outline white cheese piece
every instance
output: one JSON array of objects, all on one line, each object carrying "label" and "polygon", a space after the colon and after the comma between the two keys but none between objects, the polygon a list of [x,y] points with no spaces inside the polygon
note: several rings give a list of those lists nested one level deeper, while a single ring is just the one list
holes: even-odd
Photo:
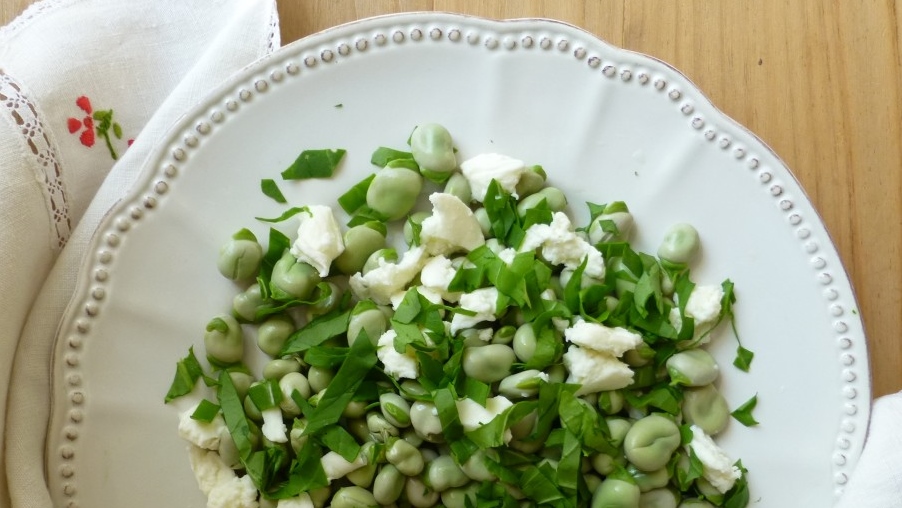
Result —
[{"label": "white cheese piece", "polygon": [[685,311],[687,315],[695,319],[697,325],[711,323],[716,320],[721,310],[721,302],[724,296],[723,290],[721,286],[713,285],[697,285],[693,289],[686,304]]},{"label": "white cheese piece", "polygon": [[451,321],[451,332],[453,335],[464,329],[471,328],[480,323],[486,321],[495,321],[496,317],[495,314],[497,309],[498,291],[495,287],[488,287],[474,290],[473,292],[462,294],[459,301],[459,308],[477,313],[473,316],[455,313]]},{"label": "white cheese piece", "polygon": [[497,253],[497,256],[508,265],[512,264],[518,252],[514,249],[509,247],[504,249]]},{"label": "white cheese piece", "polygon": [[305,492],[295,497],[277,500],[276,508],[316,508],[309,494]]},{"label": "white cheese piece", "polygon": [[364,274],[358,272],[350,277],[349,282],[354,295],[360,299],[371,299],[379,305],[391,305],[391,297],[395,294],[404,290],[411,281],[415,278],[429,258],[425,254],[425,250],[421,245],[405,252],[397,263],[390,263],[380,259],[379,266]]},{"label": "white cheese piece", "polygon": [[416,379],[418,372],[418,365],[415,357],[407,354],[398,353],[394,347],[394,340],[397,336],[396,332],[390,329],[381,335],[378,340],[376,353],[378,358],[383,364],[385,373],[391,376],[397,380],[403,378]]},{"label": "white cheese piece", "polygon": [[261,430],[264,436],[270,441],[274,443],[284,443],[288,441],[287,431],[287,427],[282,418],[282,411],[280,406],[277,406],[261,411],[263,422]]},{"label": "white cheese piece", "polygon": [[443,300],[450,302],[458,302],[461,292],[449,292],[448,288],[458,271],[452,266],[452,261],[443,255],[439,255],[430,259],[424,265],[420,274],[420,281],[422,286],[440,295]]},{"label": "white cheese piece", "polygon": [[689,445],[703,465],[703,477],[722,493],[729,491],[741,476],[741,472],[738,467],[734,466],[733,462],[721,448],[698,426],[693,425],[689,428],[692,430],[693,436]]},{"label": "white cheese piece", "polygon": [[595,351],[577,346],[571,346],[563,356],[563,362],[569,373],[568,382],[582,385],[574,394],[580,395],[624,388],[633,382],[633,372],[628,366],[609,353]]},{"label": "white cheese piece", "polygon": [[468,181],[470,185],[473,198],[479,202],[483,202],[489,186],[493,178],[506,191],[516,197],[516,186],[525,170],[524,162],[505,155],[494,153],[487,153],[478,155],[462,162],[460,166],[461,172]]},{"label": "white cheese piece", "polygon": [[225,482],[221,482],[214,487],[208,495],[207,504],[207,508],[258,508],[258,490],[249,476],[246,475],[240,478],[235,477]]},{"label": "white cheese piece", "polygon": [[470,208],[454,195],[445,193],[434,193],[428,198],[433,205],[432,214],[421,223],[420,240],[428,253],[434,255],[439,254],[446,255],[463,250],[468,252],[484,244],[485,240],[478,221]]},{"label": "white cheese piece", "polygon": [[536,224],[528,228],[519,249],[520,253],[541,248],[541,255],[549,262],[556,265],[562,265],[570,269],[577,269],[587,258],[584,275],[597,279],[603,279],[605,272],[605,267],[603,258],[600,252],[573,230],[569,217],[562,212],[554,212],[551,224]]},{"label": "white cheese piece", "polygon": [[[488,398],[484,407],[474,400],[466,398],[455,401],[461,423],[465,431],[470,432],[475,430],[489,423],[513,404],[510,400],[503,396],[495,396],[497,397]],[[509,442],[513,436],[509,429],[505,431],[504,438],[505,442]]]},{"label": "white cheese piece", "polygon": [[347,474],[367,465],[367,460],[364,454],[358,454],[357,458],[352,462],[347,461],[339,454],[332,450],[321,457],[321,463],[326,476],[329,481],[345,477]]},{"label": "white cheese piece", "polygon": [[204,422],[192,419],[191,416],[197,408],[199,404],[198,402],[179,415],[178,435],[182,438],[199,447],[210,450],[218,450],[220,441],[220,433],[227,427],[221,414],[217,414],[210,422]]},{"label": "white cheese piece", "polygon": [[300,261],[308,263],[316,269],[323,278],[328,275],[332,261],[344,252],[345,248],[340,228],[334,217],[330,207],[321,205],[308,205],[309,213],[302,212],[298,215],[300,223],[297,232],[297,238],[290,249],[291,254]]},{"label": "white cheese piece", "polygon": [[235,478],[236,474],[222,459],[220,455],[215,451],[209,450],[193,445],[189,445],[189,461],[199,488],[204,495],[208,496],[215,486],[221,483],[225,483]]},{"label": "white cheese piece", "polygon": [[608,353],[616,357],[621,357],[626,351],[634,349],[642,343],[642,339],[640,335],[620,327],[611,328],[601,324],[589,322],[579,319],[573,325],[564,331],[565,339],[570,342],[595,351]]}]

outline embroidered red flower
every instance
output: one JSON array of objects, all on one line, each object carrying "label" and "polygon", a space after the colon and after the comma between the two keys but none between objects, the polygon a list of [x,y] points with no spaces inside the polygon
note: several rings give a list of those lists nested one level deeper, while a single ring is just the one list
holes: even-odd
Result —
[{"label": "embroidered red flower", "polygon": [[[71,117],[67,119],[67,128],[72,135],[80,131],[79,140],[83,145],[90,148],[95,144],[97,135],[103,138],[113,160],[119,159],[110,136],[111,132],[116,139],[122,139],[123,132],[121,125],[113,120],[113,109],[94,111],[90,99],[86,96],[79,96],[74,103],[86,114],[82,119]],[[130,147],[134,139],[128,139],[127,143]]]}]

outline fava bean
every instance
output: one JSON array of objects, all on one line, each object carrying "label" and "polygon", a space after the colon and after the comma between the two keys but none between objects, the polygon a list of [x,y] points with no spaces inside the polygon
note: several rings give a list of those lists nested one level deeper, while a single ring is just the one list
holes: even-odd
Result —
[{"label": "fava bean", "polygon": [[475,484],[471,484],[466,487],[460,488],[452,488],[444,491],[440,494],[441,502],[447,508],[466,508],[469,499],[470,506],[476,506],[477,499],[476,494],[479,486]]},{"label": "fava bean", "polygon": [[594,492],[600,485],[603,481],[601,477],[595,474],[583,474],[583,479],[586,483],[586,487],[590,492]]},{"label": "fava bean", "polygon": [[626,459],[621,456],[614,457],[604,453],[598,453],[590,457],[593,470],[599,474],[605,476],[609,475],[614,471],[617,466],[623,467],[626,463]]},{"label": "fava bean", "polygon": [[234,469],[240,467],[241,463],[240,454],[228,429],[223,427],[219,434],[220,439],[219,443],[218,452],[220,457],[225,464]]},{"label": "fava bean", "polygon": [[388,320],[383,312],[373,304],[367,304],[361,303],[356,306],[352,312],[348,322],[347,339],[349,346],[353,344],[362,331],[365,331],[367,336],[372,344],[376,345],[379,338],[388,330]]},{"label": "fava bean", "polygon": [[238,233],[220,248],[217,264],[218,271],[225,277],[231,280],[245,280],[255,277],[259,269],[263,254],[263,249],[257,241],[248,237],[240,237]]},{"label": "fava bean", "polygon": [[610,440],[611,444],[615,446],[620,447],[633,424],[630,420],[623,418],[608,418],[607,423],[611,437]]},{"label": "fava bean", "polygon": [[221,365],[226,365],[238,362],[244,357],[244,338],[241,326],[234,317],[227,315],[222,315],[212,319],[205,327],[204,343],[207,356],[210,360]]},{"label": "fava bean", "polygon": [[492,223],[485,208],[479,207],[473,211],[476,220],[484,237],[488,239],[494,237],[494,232],[492,228]]},{"label": "fava bean", "polygon": [[494,481],[498,478],[490,472],[486,464],[486,457],[491,458],[493,461],[498,459],[497,454],[494,450],[488,449],[483,450],[478,450],[471,455],[461,466],[461,470],[472,480],[477,482]]},{"label": "fava bean", "polygon": [[333,266],[340,272],[346,275],[351,275],[362,270],[365,263],[371,254],[386,247],[386,233],[375,224],[366,223],[351,227],[344,233],[343,238],[345,249],[333,262]]},{"label": "fava bean", "polygon": [[419,211],[409,215],[402,228],[402,231],[405,242],[408,246],[412,246],[416,240],[414,233],[416,227],[420,227],[425,219],[431,216],[431,212]]},{"label": "fava bean", "polygon": [[402,473],[407,476],[414,476],[419,474],[423,471],[425,464],[420,450],[405,441],[401,439],[395,439],[388,442],[385,454],[387,462],[392,464]]},{"label": "fava bean", "polygon": [[328,282],[324,284],[318,284],[312,297],[315,302],[307,306],[306,316],[308,323],[317,317],[330,312],[335,309],[342,300],[343,291],[339,286],[332,282]]},{"label": "fava bean", "polygon": [[432,123],[417,126],[411,134],[410,139],[411,152],[414,159],[420,167],[420,171],[425,177],[437,182],[445,181],[457,167],[457,162],[451,135],[443,126]]},{"label": "fava bean", "polygon": [[417,172],[404,168],[385,167],[377,172],[370,184],[366,194],[366,202],[369,207],[389,220],[397,220],[408,214],[415,204],[423,185],[423,177]]},{"label": "fava bean", "polygon": [[239,293],[233,298],[232,307],[232,312],[235,317],[246,322],[252,322],[256,321],[256,312],[264,303],[264,301],[259,284],[254,283],[248,287],[245,291]]},{"label": "fava bean", "polygon": [[308,440],[309,436],[304,433],[306,429],[308,422],[305,418],[296,418],[289,433],[289,444],[296,454],[299,453]]},{"label": "fava bean", "polygon": [[668,488],[659,488],[644,492],[640,495],[639,508],[677,508],[680,498],[675,492]]},{"label": "fava bean", "polygon": [[688,264],[696,257],[700,248],[700,239],[697,231],[693,226],[683,223],[679,223],[674,225],[668,229],[660,246],[657,253],[659,258],[664,261],[675,264]]},{"label": "fava bean", "polygon": [[599,410],[604,414],[611,415],[618,413],[623,409],[624,398],[621,392],[616,390],[611,390],[607,391],[599,392],[597,402]]},{"label": "fava bean", "polygon": [[678,506],[678,508],[716,508],[713,504],[701,499],[684,499]]},{"label": "fava bean", "polygon": [[254,379],[250,374],[234,370],[228,372],[239,398],[244,398],[247,394],[247,392]]},{"label": "fava bean", "polygon": [[405,493],[407,501],[414,507],[419,508],[430,508],[436,505],[439,500],[439,493],[429,487],[417,476],[409,476],[406,481],[405,488]]},{"label": "fava bean", "polygon": [[275,357],[279,355],[283,348],[288,338],[296,329],[294,321],[289,316],[283,315],[278,315],[267,318],[264,322],[259,325],[257,332],[257,342],[259,349],[271,357]]},{"label": "fava bean", "polygon": [[279,386],[283,396],[280,406],[285,415],[296,416],[300,414],[300,409],[292,398],[292,394],[297,391],[302,399],[310,399],[312,392],[307,378],[301,372],[292,372],[283,376],[279,381]]},{"label": "fava bean", "polygon": [[696,478],[695,484],[700,494],[704,496],[705,500],[721,505],[724,499],[724,493],[721,492],[704,477]]},{"label": "fava bean", "polygon": [[537,206],[544,200],[548,207],[552,212],[563,211],[567,204],[567,199],[561,190],[555,187],[545,187],[537,192],[521,199],[517,206],[517,211],[520,218],[525,217],[527,211]]},{"label": "fava bean", "polygon": [[492,342],[498,344],[511,344],[515,333],[517,328],[511,325],[506,325],[501,327],[495,331],[492,337]]},{"label": "fava bean", "polygon": [[522,362],[526,363],[532,358],[535,352],[537,341],[534,330],[531,323],[527,323],[520,326],[515,333],[512,344],[513,350],[517,358]]},{"label": "fava bean", "polygon": [[682,405],[683,416],[686,423],[697,425],[709,436],[715,435],[722,431],[728,424],[730,416],[730,410],[727,402],[720,392],[712,384],[696,388],[685,389]]},{"label": "fava bean", "polygon": [[377,502],[383,505],[389,505],[396,502],[400,497],[404,489],[406,478],[393,464],[383,464],[376,475],[373,484],[373,495]]},{"label": "fava bean", "polygon": [[633,477],[641,492],[646,492],[658,488],[666,487],[669,482],[670,476],[666,467],[653,471],[648,472],[639,470],[632,465],[626,469]]},{"label": "fava bean", "polygon": [[515,188],[518,199],[522,199],[539,191],[544,187],[547,177],[547,175],[542,166],[536,165],[528,167],[521,173],[520,178]]},{"label": "fava bean", "polygon": [[362,273],[366,274],[374,269],[378,268],[384,263],[396,263],[399,258],[397,252],[394,248],[384,248],[375,251],[367,258],[362,269]]},{"label": "fava bean", "polygon": [[470,479],[455,462],[454,458],[449,455],[441,455],[426,464],[424,479],[427,486],[440,493],[450,488],[461,487],[469,483]]},{"label": "fava bean", "polygon": [[438,415],[437,409],[433,403],[422,401],[416,401],[411,404],[410,411],[411,424],[418,436],[429,442],[444,442],[443,434],[444,430]]},{"label": "fava bean", "polygon": [[467,347],[464,351],[462,361],[462,367],[467,376],[485,383],[492,383],[500,380],[509,375],[516,358],[514,351],[511,347],[503,344],[490,344],[480,347]]},{"label": "fava bean", "polygon": [[409,401],[428,396],[429,392],[417,381],[409,379],[405,379],[400,385],[401,389],[400,395]]},{"label": "fava bean", "polygon": [[365,416],[366,412],[367,403],[364,401],[352,401],[354,400],[348,402],[342,414],[343,417],[353,419],[363,418]]},{"label": "fava bean", "polygon": [[546,377],[541,371],[532,369],[513,374],[508,376],[501,380],[497,392],[509,398],[526,398],[536,396],[538,393],[540,385]]},{"label": "fava bean", "polygon": [[410,409],[410,405],[404,398],[397,394],[392,392],[382,393],[379,398],[381,414],[389,423],[398,428],[403,428],[411,425]]},{"label": "fava bean", "polygon": [[366,465],[347,474],[346,477],[350,482],[359,487],[370,488],[373,484],[375,475],[379,466],[377,463],[367,463]]},{"label": "fava bean", "polygon": [[331,503],[331,508],[369,508],[377,506],[377,502],[373,494],[366,489],[356,486],[347,486],[339,489],[332,498]]},{"label": "fava bean", "polygon": [[289,299],[308,300],[321,279],[317,270],[308,263],[298,261],[290,252],[286,251],[283,255],[274,265],[271,278],[271,283],[274,299]]},{"label": "fava bean", "polygon": [[628,460],[640,470],[648,472],[657,470],[665,466],[681,443],[681,437],[679,429],[672,420],[657,413],[653,413],[633,423],[625,437],[623,445],[625,454]]},{"label": "fava bean", "polygon": [[633,483],[623,480],[609,477],[602,481],[602,482],[595,491],[592,498],[591,508],[639,508],[640,488]]},{"label": "fava bean", "polygon": [[463,174],[454,172],[448,179],[445,184],[444,193],[453,195],[462,201],[463,203],[468,204],[472,201],[472,194],[471,187],[467,178],[463,176]]},{"label": "fava bean", "polygon": [[325,390],[331,382],[334,377],[334,372],[329,369],[321,367],[312,366],[308,369],[307,376],[308,382],[312,391],[317,392]]},{"label": "fava bean", "polygon": [[634,223],[634,219],[625,203],[621,201],[617,201],[609,204],[605,207],[601,214],[596,217],[590,225],[588,233],[589,242],[595,244],[603,242],[620,241],[627,241],[631,234]]},{"label": "fava bean", "polygon": [[295,358],[286,358],[284,359],[274,359],[269,361],[264,367],[262,373],[264,379],[273,379],[278,380],[292,372],[299,372],[301,366],[299,361]]},{"label": "fava bean", "polygon": [[713,356],[705,350],[696,348],[676,353],[666,360],[666,366],[668,373],[673,381],[686,386],[695,387],[707,385],[715,381],[719,374],[719,368]]}]

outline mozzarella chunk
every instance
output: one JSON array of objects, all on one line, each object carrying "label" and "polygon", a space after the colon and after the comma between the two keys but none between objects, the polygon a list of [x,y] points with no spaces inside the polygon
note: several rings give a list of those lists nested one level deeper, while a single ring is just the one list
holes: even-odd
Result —
[{"label": "mozzarella chunk", "polygon": [[209,496],[214,487],[222,483],[227,483],[236,477],[235,472],[224,462],[216,451],[209,450],[193,445],[189,445],[189,462],[194,473],[199,489],[203,492],[205,496]]},{"label": "mozzarella chunk", "polygon": [[692,424],[691,428],[693,436],[689,445],[703,465],[703,477],[722,493],[729,491],[741,476],[741,472],[738,467],[734,466],[733,462],[719,446],[698,426]]},{"label": "mozzarella chunk", "polygon": [[225,482],[221,482],[214,487],[208,495],[207,504],[207,508],[258,508],[259,505],[257,500],[258,490],[249,476],[246,475],[239,478],[237,476]]},{"label": "mozzarella chunk", "polygon": [[721,302],[724,296],[723,290],[721,286],[711,285],[697,285],[693,289],[686,304],[685,311],[687,315],[695,319],[697,324],[705,324],[714,322],[718,317],[721,310]]},{"label": "mozzarella chunk", "polygon": [[418,365],[415,357],[407,354],[398,353],[394,347],[394,340],[397,336],[396,332],[390,329],[380,336],[377,345],[377,356],[384,366],[385,373],[391,376],[397,380],[403,378],[416,379],[418,372]]},{"label": "mozzarella chunk", "polygon": [[569,372],[567,383],[574,383],[582,385],[575,393],[576,396],[623,388],[632,383],[633,377],[633,372],[628,366],[609,353],[595,351],[577,346],[571,346],[563,356],[563,362]]},{"label": "mozzarella chunk", "polygon": [[417,275],[428,260],[423,247],[419,246],[405,252],[397,263],[390,263],[380,259],[378,267],[371,270],[365,274],[359,273],[352,275],[349,280],[350,286],[355,296],[361,299],[371,299],[379,305],[389,305],[393,295],[404,290],[407,286]]},{"label": "mozzarella chunk", "polygon": [[626,351],[634,349],[642,343],[642,339],[640,335],[620,327],[611,328],[601,324],[589,322],[580,319],[564,331],[565,339],[574,344],[600,352],[608,353],[616,357],[622,356]]},{"label": "mozzarella chunk", "polygon": [[193,419],[191,416],[198,407],[199,402],[183,412],[179,415],[178,436],[201,448],[211,450],[218,450],[220,441],[220,433],[227,427],[221,414],[217,414],[210,422],[204,422]]},{"label": "mozzarella chunk", "polygon": [[300,223],[297,232],[297,238],[290,249],[291,254],[300,261],[308,263],[318,271],[322,278],[328,275],[332,261],[344,252],[345,248],[340,228],[334,217],[330,207],[321,205],[308,205],[309,214],[303,212],[298,215]]},{"label": "mozzarella chunk", "polygon": [[261,411],[263,422],[261,429],[264,436],[270,441],[274,443],[284,443],[288,441],[287,428],[282,418],[282,412],[280,406],[276,406],[271,408]]},{"label": "mozzarella chunk", "polygon": [[458,271],[452,265],[451,260],[441,254],[430,259],[424,265],[420,274],[420,281],[423,287],[427,288],[431,291],[439,294],[443,300],[451,302],[458,302],[461,292],[448,292],[448,288]]},{"label": "mozzarella chunk", "polygon": [[501,188],[516,197],[516,186],[525,170],[525,166],[523,161],[505,155],[494,153],[487,153],[478,155],[462,162],[460,166],[461,172],[468,181],[470,185],[473,198],[479,202],[483,202],[489,186],[493,179],[498,182]]},{"label": "mozzarella chunk", "polygon": [[[503,396],[495,396],[497,397],[488,398],[484,407],[474,400],[466,398],[455,401],[462,427],[468,432],[476,430],[489,423],[513,404],[510,400]],[[505,431],[504,438],[505,442],[509,442],[513,436],[509,429]]]},{"label": "mozzarella chunk", "polygon": [[334,451],[330,451],[321,457],[321,463],[327,478],[330,481],[342,478],[351,472],[363,467],[367,464],[367,459],[363,454],[359,454],[354,461],[350,462]]},{"label": "mozzarella chunk", "polygon": [[451,332],[453,335],[464,329],[471,328],[482,322],[489,321],[495,321],[495,314],[497,309],[498,291],[495,287],[488,287],[474,290],[473,292],[462,294],[459,301],[459,308],[477,313],[471,316],[458,313],[455,313],[451,321]]},{"label": "mozzarella chunk", "polygon": [[605,272],[605,265],[601,253],[593,246],[571,229],[572,225],[568,216],[562,212],[554,212],[551,224],[534,224],[528,228],[519,250],[521,253],[541,248],[541,255],[549,262],[556,265],[562,265],[570,269],[577,269],[587,258],[584,275],[598,279],[603,279]]},{"label": "mozzarella chunk", "polygon": [[478,222],[471,209],[457,197],[451,194],[443,193],[432,193],[429,198],[433,206],[432,215],[422,221],[420,236],[421,243],[429,254],[440,254],[445,255],[463,250],[468,252],[484,244],[485,240]]},{"label": "mozzarella chunk", "polygon": [[277,500],[276,508],[316,508],[309,494],[305,492],[295,497]]}]

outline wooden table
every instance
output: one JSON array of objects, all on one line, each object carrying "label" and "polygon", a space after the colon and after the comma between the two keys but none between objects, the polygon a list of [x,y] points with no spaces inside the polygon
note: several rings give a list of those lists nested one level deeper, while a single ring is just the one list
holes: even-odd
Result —
[{"label": "wooden table", "polygon": [[[869,339],[874,396],[902,390],[902,31],[902,7],[893,1],[753,0],[667,2],[658,0],[390,0],[280,0],[282,44],[343,22],[391,12],[437,9],[494,18],[551,17],[575,24],[620,47],[650,54],[674,65],[696,83],[718,107],[762,138],[792,168],[823,217],[852,280]],[[5,24],[29,4],[31,0],[0,0],[0,24]]]}]

